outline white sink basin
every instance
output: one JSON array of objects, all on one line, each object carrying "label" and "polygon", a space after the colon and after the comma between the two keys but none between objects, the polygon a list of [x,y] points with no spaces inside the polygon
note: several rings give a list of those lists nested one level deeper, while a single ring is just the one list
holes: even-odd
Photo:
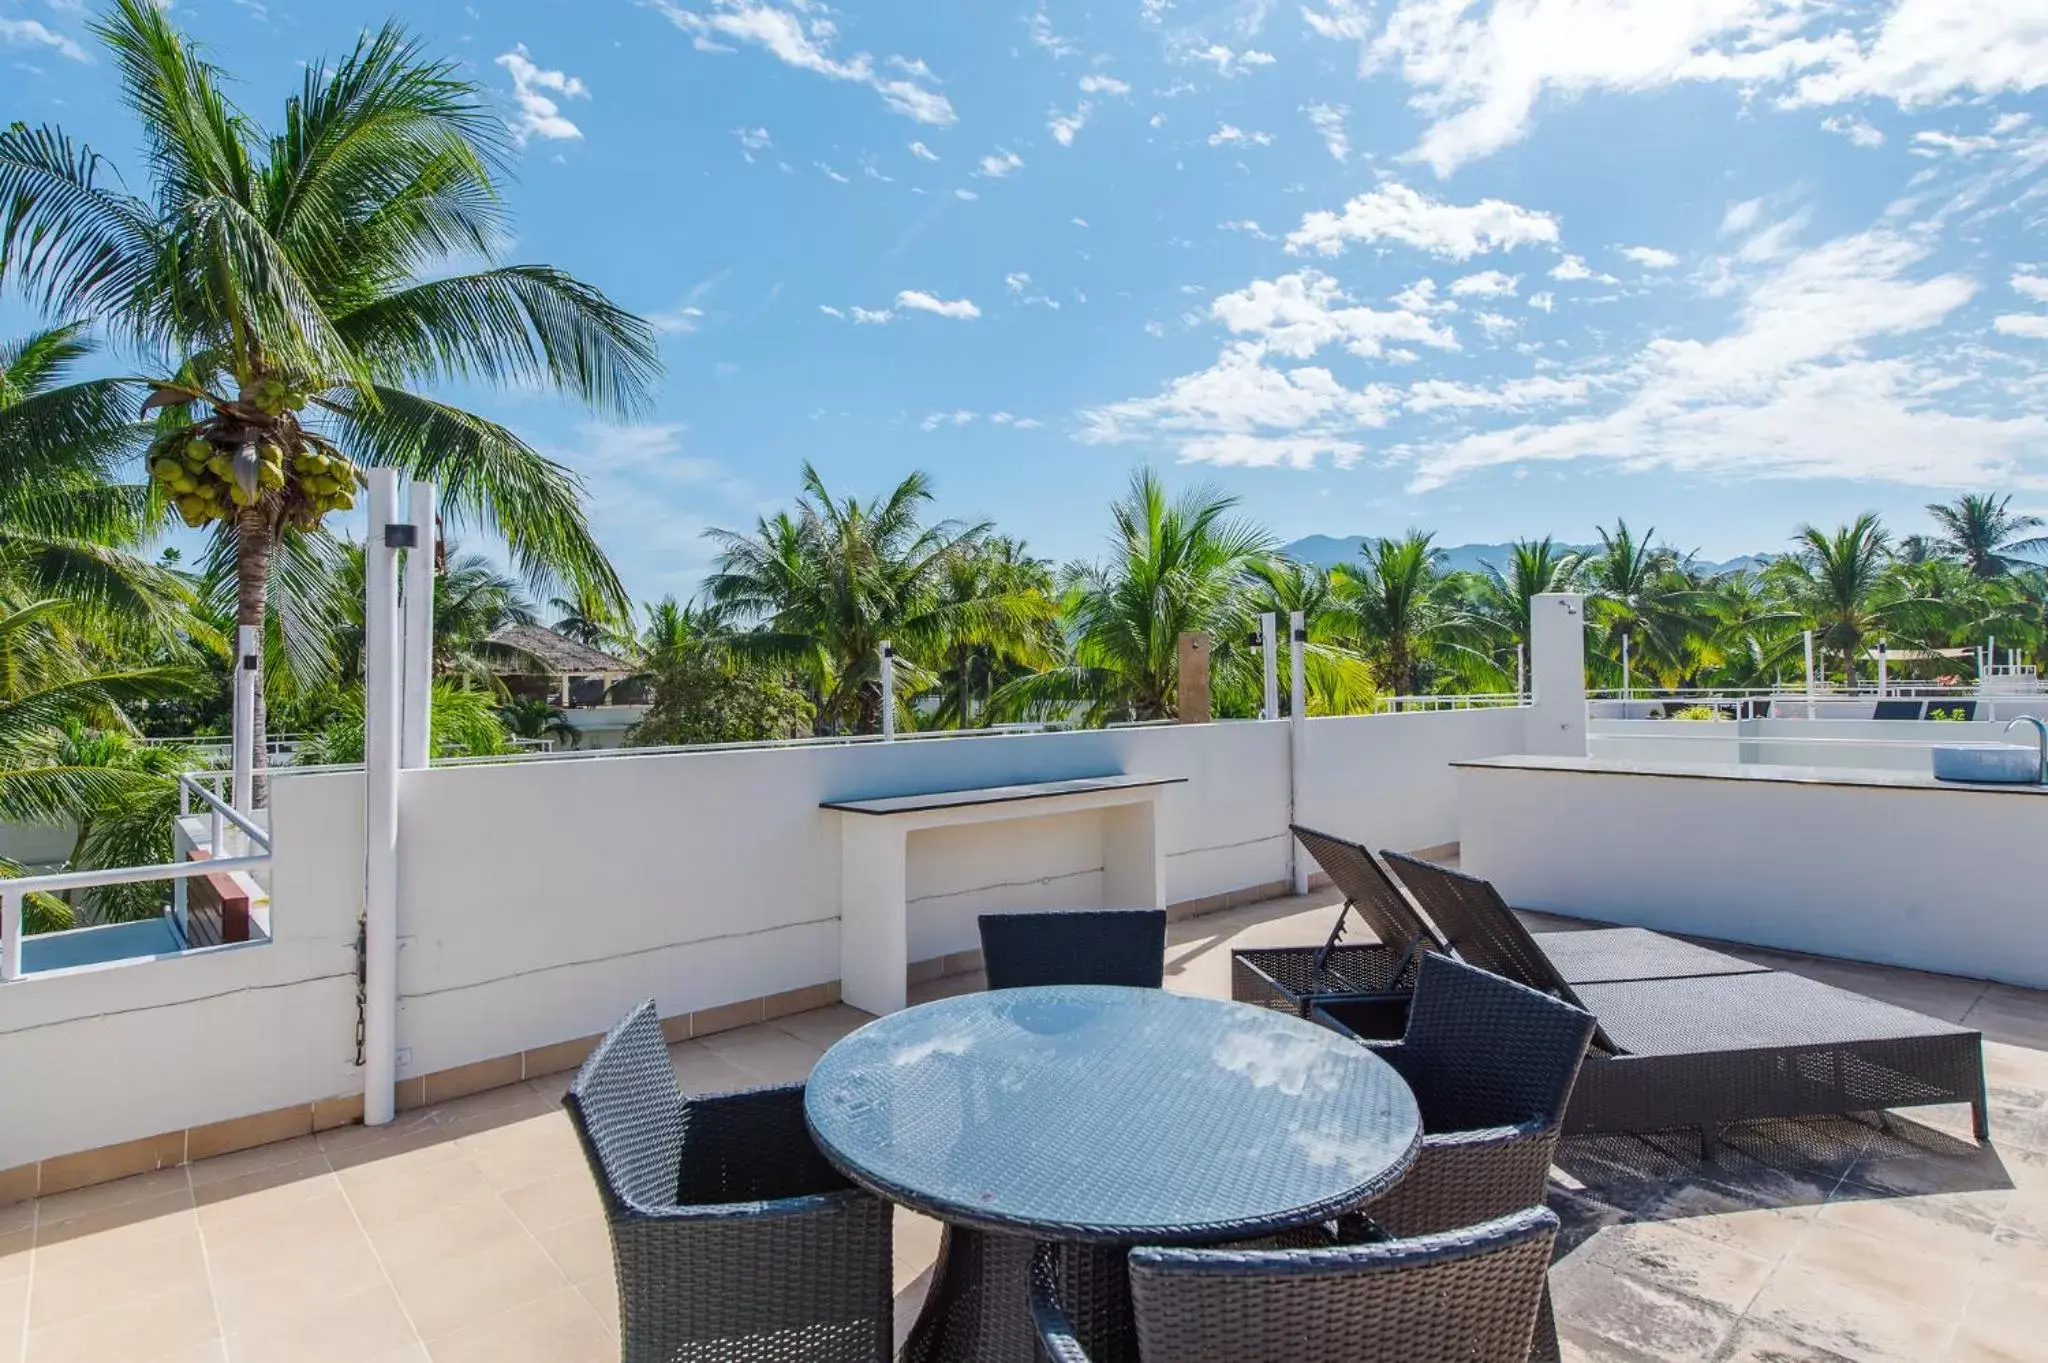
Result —
[{"label": "white sink basin", "polygon": [[2036,747],[1987,742],[1954,744],[1931,748],[1933,775],[1940,780],[1981,783],[2033,784],[2040,781],[2040,757]]}]

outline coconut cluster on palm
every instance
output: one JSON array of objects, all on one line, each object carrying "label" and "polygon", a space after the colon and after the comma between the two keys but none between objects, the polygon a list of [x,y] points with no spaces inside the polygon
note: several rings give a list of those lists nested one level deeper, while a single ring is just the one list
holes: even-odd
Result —
[{"label": "coconut cluster on palm", "polygon": [[[246,384],[235,401],[205,397],[215,410],[210,418],[163,433],[150,448],[149,473],[191,528],[236,520],[245,510],[260,509],[271,527],[288,523],[309,531],[329,512],[352,509],[359,473],[353,462],[329,441],[301,426],[295,413],[309,397],[279,379],[267,377]],[[150,403],[179,402],[202,396],[160,388]]]}]

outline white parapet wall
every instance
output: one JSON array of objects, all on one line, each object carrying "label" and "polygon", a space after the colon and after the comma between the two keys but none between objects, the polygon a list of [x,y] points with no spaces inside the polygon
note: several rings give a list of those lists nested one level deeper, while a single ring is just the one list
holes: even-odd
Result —
[{"label": "white parapet wall", "polygon": [[2048,790],[1941,786],[1917,773],[1645,762],[1545,762],[1528,757],[1459,768],[1463,869],[1492,881],[1513,905],[1609,922],[2048,989],[2048,933],[2042,930],[2039,900],[2048,879]]},{"label": "white parapet wall", "polygon": [[355,937],[362,896],[362,788],[359,776],[343,774],[274,781],[272,819],[276,839],[295,853],[276,864],[273,887],[292,911],[279,916],[270,942],[218,947],[168,958],[30,975],[0,989],[0,1171],[60,1155],[173,1133],[361,1090],[360,1072],[354,1067]]},{"label": "white parapet wall", "polygon": [[[589,1037],[646,997],[668,1018],[833,982],[839,978],[840,819],[821,802],[1119,773],[1183,778],[1161,797],[1167,903],[1204,908],[1283,891],[1291,861],[1288,727],[1275,721],[798,747],[639,754],[436,768],[402,775],[399,826],[399,1082]],[[353,944],[364,895],[361,775],[279,776],[273,787],[272,943],[0,985],[0,1172],[31,1161],[362,1091],[353,1058],[356,1015]],[[1457,840],[1455,760],[1521,751],[1529,709],[1503,708],[1310,720],[1294,818],[1378,846],[1417,849]],[[919,834],[909,869],[913,960],[972,950],[980,911],[1101,903],[1102,821],[1058,816]]]}]

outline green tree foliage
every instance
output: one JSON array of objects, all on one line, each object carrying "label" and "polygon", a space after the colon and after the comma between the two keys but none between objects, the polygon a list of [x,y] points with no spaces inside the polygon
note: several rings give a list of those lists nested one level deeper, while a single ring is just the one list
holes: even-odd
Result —
[{"label": "green tree foliage", "polygon": [[788,674],[726,647],[727,640],[717,612],[666,598],[650,608],[648,625],[642,637],[642,664],[654,693],[649,711],[627,737],[629,746],[655,746],[775,740],[809,736],[816,718],[813,703]]}]

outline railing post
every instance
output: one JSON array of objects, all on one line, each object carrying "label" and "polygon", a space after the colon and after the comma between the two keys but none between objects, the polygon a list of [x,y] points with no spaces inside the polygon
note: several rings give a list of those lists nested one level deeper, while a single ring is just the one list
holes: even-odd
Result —
[{"label": "railing post", "polygon": [[1804,668],[1805,672],[1805,719],[1812,720],[1816,718],[1816,686],[1814,636],[1812,629],[1803,631]]},{"label": "railing post", "polygon": [[1259,631],[1262,648],[1263,674],[1263,707],[1262,718],[1269,721],[1279,718],[1279,687],[1277,665],[1277,639],[1278,617],[1275,612],[1261,613]]},{"label": "railing post", "polygon": [[0,887],[0,982],[10,982],[21,977],[23,894],[17,890]]},{"label": "railing post", "polygon": [[417,479],[411,484],[409,516],[415,542],[407,551],[403,573],[403,670],[400,766],[406,769],[421,769],[430,766],[435,564],[434,543],[435,489],[432,483]]},{"label": "railing post", "polygon": [[[1290,649],[1289,780],[1289,823],[1297,822],[1298,787],[1305,764],[1305,723],[1307,708],[1304,653],[1307,636],[1304,613],[1296,610],[1289,615]],[[1291,891],[1297,895],[1307,894],[1309,873],[1307,860],[1290,834],[1288,839]]]},{"label": "railing post", "polygon": [[882,737],[884,741],[893,741],[895,737],[896,722],[894,704],[893,651],[890,641],[884,640],[879,644],[879,666],[880,672]]},{"label": "railing post", "polygon": [[260,679],[260,635],[257,626],[238,626],[233,695],[233,744],[231,804],[238,810],[247,814],[253,807],[254,721],[256,687]]},{"label": "railing post", "polygon": [[396,471],[375,467],[368,472],[369,524],[365,547],[365,892],[364,1121],[368,1125],[388,1124],[395,1116],[398,793],[400,707],[400,652],[396,558],[404,527],[398,524]]}]

